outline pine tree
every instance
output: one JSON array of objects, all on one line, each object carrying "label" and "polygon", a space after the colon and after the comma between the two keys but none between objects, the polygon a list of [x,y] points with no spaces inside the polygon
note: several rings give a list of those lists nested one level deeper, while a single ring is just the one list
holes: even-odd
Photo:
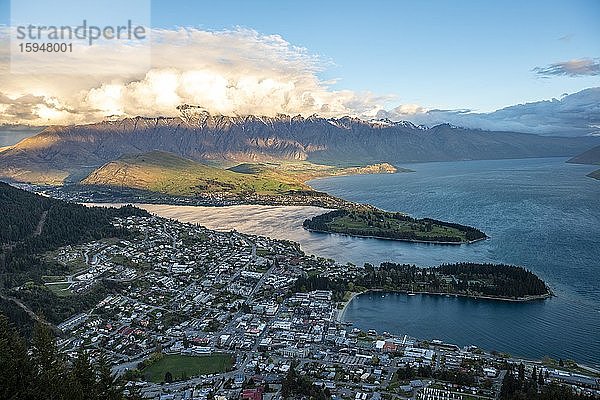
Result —
[{"label": "pine tree", "polygon": [[74,362],[71,372],[74,383],[80,393],[84,394],[85,399],[97,399],[96,386],[96,374],[88,355],[81,347],[77,352],[77,357]]},{"label": "pine tree", "polygon": [[522,384],[525,378],[525,367],[523,363],[520,363],[518,367],[518,378],[521,383]]},{"label": "pine tree", "polygon": [[105,352],[101,352],[96,365],[97,371],[97,384],[96,388],[99,398],[105,400],[120,400],[122,397],[122,388],[118,384],[115,377],[112,373],[109,360]]},{"label": "pine tree", "polygon": [[46,325],[38,323],[34,329],[32,343],[32,347],[31,358],[33,362],[34,375],[32,385],[33,395],[35,398],[54,399],[60,399],[65,397],[65,393],[68,387],[63,384],[69,378],[63,358],[58,352],[54,335]]},{"label": "pine tree", "polygon": [[[36,400],[40,399],[51,400],[123,400],[123,389],[112,374],[108,358],[102,352],[96,366],[92,365],[87,354],[82,349],[78,352],[77,357],[70,367],[61,353],[57,349],[55,337],[47,325],[37,324],[34,329],[31,345],[29,350],[26,343],[9,323],[6,317],[0,313],[0,399],[21,400]],[[138,400],[140,397],[132,397],[131,400]]]},{"label": "pine tree", "polygon": [[15,329],[10,325],[7,318],[0,314],[0,398],[7,399],[15,398],[22,399],[28,398],[27,388],[32,377],[32,366],[29,360],[25,343],[19,336]]}]

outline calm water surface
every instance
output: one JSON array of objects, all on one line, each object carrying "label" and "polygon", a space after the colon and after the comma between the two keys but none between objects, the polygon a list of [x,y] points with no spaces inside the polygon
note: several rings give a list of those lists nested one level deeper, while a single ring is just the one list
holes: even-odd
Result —
[{"label": "calm water surface", "polygon": [[574,359],[600,366],[600,182],[584,176],[595,167],[566,164],[562,158],[541,159],[434,163],[406,165],[417,172],[404,174],[332,178],[310,182],[313,187],[350,200],[367,202],[388,210],[402,210],[418,217],[426,216],[472,225],[484,230],[492,239],[460,248],[433,246],[399,246],[389,255],[396,260],[431,265],[446,261],[464,260],[502,262],[522,265],[534,271],[549,283],[557,296],[551,300],[522,304],[428,296],[412,296],[389,294],[384,297],[373,295],[358,296],[347,308],[344,318],[362,328],[373,327],[397,333],[405,333],[418,337],[443,339],[462,345],[471,344],[530,357],[550,356]]},{"label": "calm water surface", "polygon": [[523,304],[429,296],[409,296],[397,294],[357,296],[346,308],[345,319],[362,328],[448,341],[461,345],[473,344],[522,356],[540,358],[546,355],[573,359],[600,367],[600,182],[584,176],[595,167],[566,164],[564,158],[454,162],[401,165],[417,171],[413,173],[340,177],[310,181],[314,188],[349,200],[370,203],[386,210],[403,211],[418,217],[431,217],[475,226],[485,231],[492,239],[470,245],[454,246],[419,244],[313,233],[302,230],[302,221],[307,217],[319,214],[323,210],[313,207],[240,206],[220,208],[147,205],[143,207],[160,215],[189,222],[198,222],[212,229],[239,231],[298,241],[307,253],[355,263],[391,261],[430,265],[460,261],[485,261],[518,264],[531,269],[549,283],[558,297],[549,300]]}]

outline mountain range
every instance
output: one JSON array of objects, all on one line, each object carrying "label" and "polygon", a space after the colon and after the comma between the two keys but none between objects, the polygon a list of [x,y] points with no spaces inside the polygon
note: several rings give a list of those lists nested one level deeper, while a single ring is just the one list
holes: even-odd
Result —
[{"label": "mountain range", "polygon": [[23,140],[15,145],[0,149],[0,178],[26,182],[58,184],[66,182],[78,182],[88,176],[92,171],[125,155],[141,154],[159,150],[195,161],[229,167],[243,162],[308,161],[312,163],[342,166],[358,166],[384,162],[395,164],[414,162],[563,156],[573,156],[599,143],[599,137],[546,137],[530,134],[469,129],[443,124],[428,128],[403,121],[395,122],[386,119],[368,121],[353,117],[331,118],[279,115],[275,117],[212,115],[198,106],[180,106],[180,117],[165,117],[151,118],[139,117],[82,125],[48,127],[38,134]]},{"label": "mountain range", "polygon": [[[569,163],[581,164],[600,165],[600,145],[599,145],[580,154],[568,160]],[[600,180],[600,168],[597,170],[592,172],[587,176]]]}]

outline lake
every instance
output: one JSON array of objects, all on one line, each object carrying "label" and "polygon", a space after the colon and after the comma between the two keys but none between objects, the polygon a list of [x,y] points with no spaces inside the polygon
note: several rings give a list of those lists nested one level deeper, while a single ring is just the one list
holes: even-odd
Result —
[{"label": "lake", "polygon": [[595,166],[565,164],[565,158],[541,159],[446,162],[399,165],[416,171],[411,173],[338,177],[314,180],[308,183],[316,189],[353,201],[368,203],[390,211],[403,211],[417,217],[430,217],[475,226],[488,234],[491,239],[469,245],[451,246],[401,242],[306,232],[302,227],[302,220],[324,211],[314,207],[237,206],[220,208],[149,205],[143,207],[162,216],[189,222],[197,222],[213,229],[238,231],[297,241],[307,253],[354,263],[390,261],[428,266],[445,262],[472,261],[518,264],[530,269],[548,282],[557,296],[549,300],[527,303],[513,303],[434,296],[378,295],[366,294],[355,298],[347,307],[344,318],[361,328],[447,341],[461,345],[472,344],[525,357],[540,358],[547,355],[557,358],[569,358],[600,367],[600,182],[584,176]]}]

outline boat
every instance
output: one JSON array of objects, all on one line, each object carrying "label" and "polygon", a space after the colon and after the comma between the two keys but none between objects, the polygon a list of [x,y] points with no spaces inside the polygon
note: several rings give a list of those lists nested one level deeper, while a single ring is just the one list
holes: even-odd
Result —
[{"label": "boat", "polygon": [[408,296],[414,296],[417,294],[410,292],[412,293],[408,293]]}]

